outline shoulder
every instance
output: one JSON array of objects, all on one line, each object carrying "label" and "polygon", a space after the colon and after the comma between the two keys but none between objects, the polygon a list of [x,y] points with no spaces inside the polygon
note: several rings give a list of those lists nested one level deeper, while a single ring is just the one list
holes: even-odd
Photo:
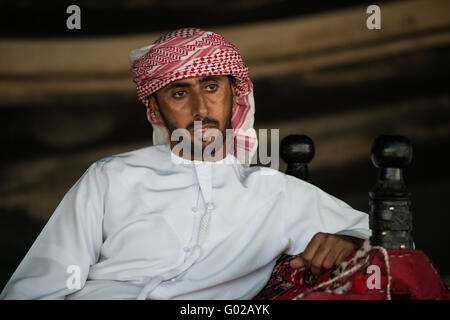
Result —
[{"label": "shoulder", "polygon": [[168,156],[166,145],[156,145],[142,148],[114,155],[103,158],[95,162],[93,166],[97,167],[101,172],[108,173],[114,171],[120,171],[126,168],[140,168],[145,167],[147,168],[158,167],[166,161]]},{"label": "shoulder", "polygon": [[86,177],[92,177],[105,184],[116,183],[120,182],[122,184],[129,185],[129,183],[134,183],[140,180],[145,176],[149,179],[149,175],[152,177],[166,171],[170,170],[170,155],[167,151],[165,145],[155,145],[117,154],[100,159],[93,163],[85,173]]},{"label": "shoulder", "polygon": [[243,168],[242,172],[245,177],[249,180],[257,180],[259,183],[264,182],[270,183],[271,182],[280,184],[287,188],[316,188],[315,186],[305,181],[295,177],[287,174],[278,170],[267,167],[259,166],[253,166],[251,167]]},{"label": "shoulder", "polygon": [[245,169],[247,177],[246,179],[252,184],[257,184],[272,194],[275,193],[283,193],[283,198],[291,202],[299,202],[310,201],[319,197],[331,196],[313,184],[296,177],[292,176],[280,171],[266,167],[251,167]]},{"label": "shoulder", "polygon": [[242,167],[241,174],[241,178],[246,185],[257,191],[261,194],[265,194],[286,193],[288,190],[291,178],[295,179],[297,178],[291,177],[280,171],[268,167],[258,166],[252,166],[250,167]]}]

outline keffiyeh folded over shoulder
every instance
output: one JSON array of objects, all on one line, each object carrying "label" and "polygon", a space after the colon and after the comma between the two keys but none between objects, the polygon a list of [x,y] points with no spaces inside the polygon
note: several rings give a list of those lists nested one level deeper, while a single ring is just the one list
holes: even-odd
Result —
[{"label": "keffiyeh folded over shoulder", "polygon": [[[138,98],[147,108],[147,117],[153,128],[153,144],[169,143],[169,133],[164,123],[156,120],[154,112],[150,106],[149,99],[150,95],[174,81],[186,78],[213,75],[231,75],[236,89],[236,104],[232,112],[231,124],[234,134],[235,151],[236,155],[245,155],[251,159],[257,148],[257,142],[256,133],[253,127],[255,107],[253,95],[253,85],[248,75],[248,68],[244,63],[235,46],[216,33],[195,28],[185,28],[170,32],[162,36],[151,45],[134,50],[130,54],[130,59],[132,63],[131,71],[137,90]],[[241,162],[249,162],[242,158]]]}]

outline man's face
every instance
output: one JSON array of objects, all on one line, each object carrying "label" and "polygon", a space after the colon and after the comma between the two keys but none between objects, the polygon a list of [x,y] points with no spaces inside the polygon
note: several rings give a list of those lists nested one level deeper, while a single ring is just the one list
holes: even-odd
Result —
[{"label": "man's face", "polygon": [[[175,81],[156,92],[156,95],[150,96],[150,103],[155,113],[156,119],[164,122],[171,133],[176,129],[185,129],[189,131],[192,144],[201,144],[203,150],[209,144],[213,142],[213,139],[208,141],[211,131],[208,132],[207,128],[214,128],[220,131],[225,139],[226,135],[225,130],[231,128],[231,113],[235,100],[234,87],[229,80],[227,76],[206,76],[204,77],[195,77]],[[194,134],[194,121],[201,121],[201,131]],[[178,142],[171,142],[173,146]]]}]

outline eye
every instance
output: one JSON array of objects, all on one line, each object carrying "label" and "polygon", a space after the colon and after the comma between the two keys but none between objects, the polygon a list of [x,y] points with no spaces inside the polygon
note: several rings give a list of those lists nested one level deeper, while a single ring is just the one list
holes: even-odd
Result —
[{"label": "eye", "polygon": [[218,87],[218,85],[217,84],[211,83],[210,85],[209,83],[206,87],[207,91],[212,92],[216,91]]},{"label": "eye", "polygon": [[184,90],[181,90],[174,92],[173,95],[175,98],[181,98],[185,95],[185,91]]}]

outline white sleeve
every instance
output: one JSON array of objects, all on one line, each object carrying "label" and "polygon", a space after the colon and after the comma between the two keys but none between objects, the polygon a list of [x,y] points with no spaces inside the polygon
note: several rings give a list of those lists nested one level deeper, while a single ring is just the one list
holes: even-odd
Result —
[{"label": "white sleeve", "polygon": [[286,208],[283,210],[285,230],[285,237],[287,237],[288,247],[285,253],[292,255],[298,254],[302,252],[315,234],[319,232],[335,234],[349,235],[363,239],[367,239],[371,236],[371,231],[369,227],[369,218],[368,214],[354,209],[344,202],[318,188],[311,184],[290,176],[286,176]]},{"label": "white sleeve", "polygon": [[0,299],[63,299],[66,295],[76,292],[78,285],[82,288],[86,280],[90,266],[97,261],[102,243],[103,199],[104,182],[100,179],[98,164],[94,163],[68,192],[59,205],[6,285],[0,296]]}]

